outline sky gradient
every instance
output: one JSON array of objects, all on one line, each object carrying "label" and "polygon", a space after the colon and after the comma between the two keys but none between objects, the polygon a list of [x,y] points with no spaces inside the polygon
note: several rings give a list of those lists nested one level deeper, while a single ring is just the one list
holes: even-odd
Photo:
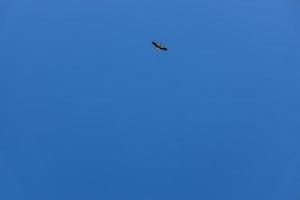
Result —
[{"label": "sky gradient", "polygon": [[[81,200],[85,199],[112,200],[221,200],[300,200],[300,194],[300,67],[300,7],[297,1],[275,0],[229,1],[205,0],[188,0],[184,1],[104,0],[93,1],[79,0],[1,0],[0,5],[0,172],[0,200]],[[151,41],[161,42],[168,47],[169,52],[158,52],[152,47]]]}]

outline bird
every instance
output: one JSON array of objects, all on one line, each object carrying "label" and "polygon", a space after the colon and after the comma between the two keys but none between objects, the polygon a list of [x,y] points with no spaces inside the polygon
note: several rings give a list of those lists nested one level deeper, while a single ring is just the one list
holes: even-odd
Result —
[{"label": "bird", "polygon": [[161,44],[156,42],[152,42],[152,43],[155,47],[157,49],[163,51],[167,51],[168,49],[164,46]]}]

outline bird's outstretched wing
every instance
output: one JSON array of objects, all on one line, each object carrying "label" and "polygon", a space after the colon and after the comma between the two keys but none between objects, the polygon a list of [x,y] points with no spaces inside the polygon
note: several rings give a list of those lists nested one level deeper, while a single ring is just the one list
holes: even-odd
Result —
[{"label": "bird's outstretched wing", "polygon": [[152,42],[153,45],[157,48],[158,48],[158,44],[156,42]]}]

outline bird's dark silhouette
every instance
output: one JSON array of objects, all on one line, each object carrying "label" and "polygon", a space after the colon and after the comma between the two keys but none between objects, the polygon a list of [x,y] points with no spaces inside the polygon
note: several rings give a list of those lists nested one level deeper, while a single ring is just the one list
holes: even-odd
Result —
[{"label": "bird's dark silhouette", "polygon": [[152,42],[152,43],[155,47],[155,48],[159,50],[166,51],[168,50],[166,47],[161,44],[156,42]]}]

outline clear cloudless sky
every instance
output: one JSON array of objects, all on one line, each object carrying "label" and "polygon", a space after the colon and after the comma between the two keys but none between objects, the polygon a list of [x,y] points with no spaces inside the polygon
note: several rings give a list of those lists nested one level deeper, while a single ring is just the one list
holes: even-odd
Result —
[{"label": "clear cloudless sky", "polygon": [[[294,0],[181,0],[149,1],[137,0],[1,0],[0,8],[0,200],[168,200],[300,200],[300,194],[300,25],[300,4]],[[158,52],[152,47],[151,41],[161,42],[169,48],[169,52]]]}]

